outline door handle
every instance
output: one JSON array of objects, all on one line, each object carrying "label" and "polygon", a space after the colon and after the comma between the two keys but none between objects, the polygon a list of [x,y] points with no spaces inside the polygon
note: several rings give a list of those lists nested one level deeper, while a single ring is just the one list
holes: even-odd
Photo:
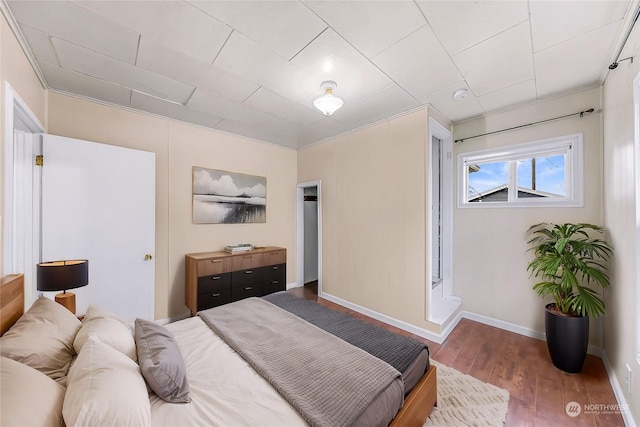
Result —
[{"label": "door handle", "polygon": [[145,254],[144,259],[145,261],[149,261],[152,260],[152,255],[150,254]]}]

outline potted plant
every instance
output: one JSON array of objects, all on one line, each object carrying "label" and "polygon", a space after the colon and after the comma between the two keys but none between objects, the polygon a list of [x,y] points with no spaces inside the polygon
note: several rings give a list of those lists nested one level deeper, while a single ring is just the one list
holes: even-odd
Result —
[{"label": "potted plant", "polygon": [[576,373],[581,371],[587,352],[589,332],[589,317],[596,317],[605,313],[605,305],[596,291],[588,285],[595,285],[606,289],[610,283],[606,270],[606,263],[613,253],[613,248],[600,238],[591,237],[589,233],[604,233],[604,228],[590,224],[556,224],[542,223],[531,226],[528,231],[530,249],[534,254],[534,258],[528,265],[527,269],[532,275],[542,279],[532,287],[542,297],[552,296],[554,301],[546,305],[545,320],[545,328],[548,347],[554,366],[566,372]]}]

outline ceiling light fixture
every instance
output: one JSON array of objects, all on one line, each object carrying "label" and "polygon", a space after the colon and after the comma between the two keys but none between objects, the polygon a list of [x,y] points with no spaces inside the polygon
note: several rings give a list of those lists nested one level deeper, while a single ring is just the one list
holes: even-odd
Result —
[{"label": "ceiling light fixture", "polygon": [[453,98],[457,100],[461,100],[467,97],[469,93],[467,89],[459,89],[453,93]]},{"label": "ceiling light fixture", "polygon": [[337,83],[334,81],[323,81],[321,85],[325,92],[325,94],[315,99],[313,102],[314,107],[326,115],[330,115],[343,106],[343,100],[333,94],[333,90],[337,87]]}]

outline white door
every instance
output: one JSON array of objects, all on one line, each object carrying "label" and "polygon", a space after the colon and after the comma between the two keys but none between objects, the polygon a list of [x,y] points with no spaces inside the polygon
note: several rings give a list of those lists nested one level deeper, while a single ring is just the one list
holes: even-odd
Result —
[{"label": "white door", "polygon": [[155,154],[148,152],[45,134],[43,138],[42,199],[42,262],[69,259],[89,259],[89,285],[71,291],[76,294],[77,314],[84,314],[89,304],[93,304],[133,321],[136,317],[148,319],[154,318],[155,184]]}]

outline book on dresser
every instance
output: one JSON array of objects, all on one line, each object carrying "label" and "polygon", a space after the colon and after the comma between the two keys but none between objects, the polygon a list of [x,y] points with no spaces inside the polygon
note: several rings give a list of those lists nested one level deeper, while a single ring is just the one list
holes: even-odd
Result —
[{"label": "book on dresser", "polygon": [[218,251],[210,252],[191,253],[185,255],[185,302],[193,316],[199,311],[253,296],[261,296],[286,289],[286,249],[281,247],[268,246],[237,252]]}]

